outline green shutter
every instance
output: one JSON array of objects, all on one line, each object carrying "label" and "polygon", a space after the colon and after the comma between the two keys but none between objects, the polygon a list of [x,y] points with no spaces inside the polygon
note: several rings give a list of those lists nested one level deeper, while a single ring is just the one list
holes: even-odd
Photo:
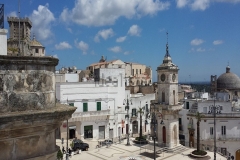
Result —
[{"label": "green shutter", "polygon": [[88,103],[83,103],[83,112],[87,112],[88,110]]},{"label": "green shutter", "polygon": [[97,102],[97,111],[101,111],[101,102]]}]

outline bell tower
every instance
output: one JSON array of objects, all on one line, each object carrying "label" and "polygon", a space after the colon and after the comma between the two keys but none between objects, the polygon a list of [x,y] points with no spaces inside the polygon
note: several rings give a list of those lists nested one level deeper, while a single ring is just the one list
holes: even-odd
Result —
[{"label": "bell tower", "polygon": [[[179,145],[179,131],[178,112],[182,109],[182,105],[178,104],[178,70],[179,70],[178,66],[172,63],[172,59],[169,52],[168,39],[168,32],[167,35],[166,52],[162,63],[162,65],[161,63],[157,69],[158,81],[158,104],[160,112],[162,112],[162,119],[164,124],[158,124],[158,139],[159,143],[163,143],[166,147],[173,148]],[[161,122],[161,119],[157,120]]]}]

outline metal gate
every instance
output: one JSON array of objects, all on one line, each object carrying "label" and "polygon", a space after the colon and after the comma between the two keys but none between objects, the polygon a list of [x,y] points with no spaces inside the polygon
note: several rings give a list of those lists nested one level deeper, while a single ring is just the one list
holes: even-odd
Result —
[{"label": "metal gate", "polygon": [[105,126],[99,126],[99,139],[105,139]]},{"label": "metal gate", "polygon": [[112,139],[113,137],[113,129],[109,129],[109,139]]}]

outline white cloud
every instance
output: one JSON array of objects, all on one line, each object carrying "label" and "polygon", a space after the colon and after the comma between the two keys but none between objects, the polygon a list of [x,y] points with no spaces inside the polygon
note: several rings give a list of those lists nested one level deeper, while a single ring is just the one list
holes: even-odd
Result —
[{"label": "white cloud", "polygon": [[53,56],[54,58],[58,58],[57,54],[54,54]]},{"label": "white cloud", "polygon": [[206,49],[200,47],[195,50],[198,52],[204,52],[205,50]]},{"label": "white cloud", "polygon": [[72,33],[72,29],[70,28],[65,28],[71,33]]},{"label": "white cloud", "polygon": [[68,43],[64,41],[65,42],[60,42],[60,43],[55,45],[55,47],[58,51],[59,50],[69,49],[73,47]]},{"label": "white cloud", "polygon": [[129,34],[132,36],[140,36],[141,30],[141,28],[137,25],[132,25],[129,30],[128,33]]},{"label": "white cloud", "polygon": [[194,2],[190,5],[192,10],[204,10],[210,6],[210,0],[194,0]]},{"label": "white cloud", "polygon": [[222,2],[235,3],[239,3],[240,1],[240,0],[214,0],[217,2]]},{"label": "white cloud", "polygon": [[131,53],[128,51],[126,51],[122,54],[127,55]]},{"label": "white cloud", "polygon": [[120,48],[122,47],[116,46],[115,47],[109,48],[109,50],[116,53],[121,52],[122,49]]},{"label": "white cloud", "polygon": [[186,6],[190,1],[188,0],[176,0],[177,6],[177,8],[182,8]]},{"label": "white cloud", "polygon": [[112,29],[111,27],[110,29],[102,30],[98,32],[94,38],[95,43],[96,42],[97,42],[101,41],[99,39],[99,37],[101,37],[105,40],[108,39],[108,38],[113,36],[114,34],[113,30]]},{"label": "white cloud", "polygon": [[169,8],[170,4],[169,2],[164,2],[166,3],[159,1],[161,0],[141,0],[136,3],[138,3],[137,8],[138,16],[145,15],[153,15],[157,13],[159,11],[161,11]]},{"label": "white cloud", "polygon": [[201,39],[194,39],[190,42],[192,46],[193,45],[199,45],[203,43],[204,41]]},{"label": "white cloud", "polygon": [[217,40],[213,41],[214,46],[215,45],[219,45],[223,43],[223,41],[221,40]]},{"label": "white cloud", "polygon": [[106,0],[76,0],[75,3],[74,7],[71,9],[65,8],[62,12],[60,16],[60,19],[64,22],[72,22],[80,25],[93,26],[98,26],[113,25],[117,19],[121,17],[125,17],[129,19],[136,17],[139,17],[149,15],[153,15],[157,14],[157,12],[168,9],[170,5],[170,2],[163,2],[159,0],[110,0],[112,1]]},{"label": "white cloud", "polygon": [[8,17],[18,17],[17,13],[14,11],[12,13],[11,11],[8,15]]},{"label": "white cloud", "polygon": [[38,6],[38,10],[34,10],[32,14],[31,13],[30,18],[32,22],[32,30],[31,32],[35,34],[37,39],[41,40],[45,40],[52,36],[53,35],[51,29],[51,25],[53,21],[55,21],[54,15],[53,14],[48,8],[49,5],[47,4],[44,6],[40,5]]},{"label": "white cloud", "polygon": [[124,37],[120,37],[116,39],[116,42],[124,42],[126,40],[126,36],[122,36]]},{"label": "white cloud", "polygon": [[75,40],[76,47],[82,51],[84,53],[82,54],[87,54],[87,51],[89,47],[87,43],[83,42],[84,41],[77,42],[77,40]]}]

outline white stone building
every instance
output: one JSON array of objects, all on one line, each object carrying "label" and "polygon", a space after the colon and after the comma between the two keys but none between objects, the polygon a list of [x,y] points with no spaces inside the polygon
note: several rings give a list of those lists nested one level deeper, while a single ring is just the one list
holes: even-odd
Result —
[{"label": "white stone building", "polygon": [[[86,138],[102,139],[115,138],[119,138],[119,136],[124,136],[128,132],[127,128],[129,128],[129,132],[133,135],[139,132],[140,126],[139,117],[131,116],[132,112],[137,110],[140,105],[140,100],[143,108],[150,104],[150,101],[155,99],[155,94],[150,94],[142,95],[144,94],[130,95],[130,91],[125,91],[125,84],[124,80],[125,70],[124,68],[101,68],[94,71],[95,78],[94,81],[90,80],[85,82],[68,82],[56,83],[56,96],[60,103],[66,103],[73,106],[77,107],[76,112],[72,116],[72,118],[68,120],[69,124],[69,138],[73,138],[76,137],[81,139]],[[123,103],[127,98],[132,99],[132,105],[129,105],[130,120],[134,125],[128,123],[126,116],[127,112]],[[67,133],[66,122],[60,127],[61,133],[61,137],[66,138]],[[142,125],[144,133],[151,129],[147,122],[145,127],[145,114],[144,116]],[[132,129],[137,126],[137,131]]]},{"label": "white stone building", "polygon": [[180,127],[180,133],[185,139],[185,145],[188,146],[196,147],[197,143],[196,138],[197,140],[196,130],[197,126],[196,125],[197,121],[194,115],[198,112],[204,116],[200,124],[200,140],[201,148],[205,150],[209,150],[213,151],[214,147],[214,120],[212,112],[212,107],[214,104],[219,107],[216,111],[217,112],[216,117],[216,137],[217,141],[216,145],[217,147],[217,151],[227,157],[232,155],[236,156],[235,155],[240,148],[240,116],[239,99],[237,102],[233,102],[228,99],[229,95],[228,93],[217,93],[216,96],[217,100],[215,102],[211,99],[207,100],[200,97],[193,99],[184,99],[184,109],[180,113],[179,123]]}]

